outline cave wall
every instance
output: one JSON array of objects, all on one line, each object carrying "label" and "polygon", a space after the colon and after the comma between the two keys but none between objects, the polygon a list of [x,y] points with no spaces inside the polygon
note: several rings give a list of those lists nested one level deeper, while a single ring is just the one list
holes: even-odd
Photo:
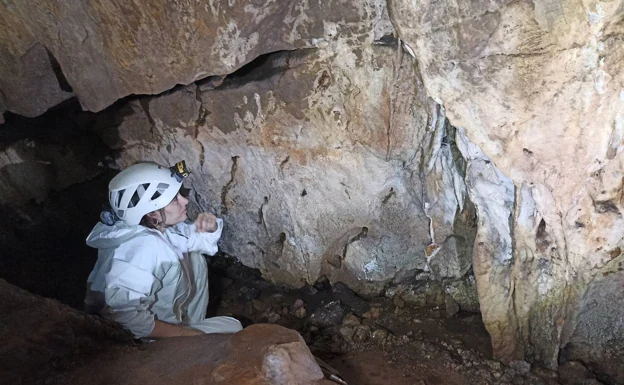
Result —
[{"label": "cave wall", "polygon": [[[326,37],[328,23],[347,27],[364,18],[376,20],[375,29],[385,29],[381,16],[384,7],[382,1],[367,2],[366,6],[342,0],[300,2],[295,0],[225,1],[204,2],[155,0],[149,1],[79,1],[51,2],[40,0],[0,3],[0,88],[4,96],[4,109],[26,116],[35,116],[61,101],[76,94],[85,110],[100,111],[121,98],[133,94],[158,94],[180,84],[188,84],[208,76],[229,74],[263,53],[315,46]],[[54,77],[61,74],[70,87],[64,90]],[[57,66],[63,71],[54,71]]]},{"label": "cave wall", "polygon": [[[261,58],[231,76],[207,79],[154,97],[131,102],[133,112],[116,128],[102,132],[117,151],[116,160],[122,168],[142,159],[168,164],[185,157],[194,173],[189,182],[196,194],[193,198],[202,210],[213,211],[227,220],[221,248],[276,282],[296,286],[316,281],[321,276],[345,282],[364,295],[379,294],[390,282],[408,279],[426,270],[430,279],[461,278],[469,272],[472,241],[470,231],[454,231],[464,209],[465,191],[460,161],[452,155],[444,109],[424,95],[416,70],[416,61],[396,49],[396,40],[378,41],[373,31],[373,19],[362,19],[357,26],[346,28],[328,23],[328,33],[336,36],[317,49],[274,53]],[[474,218],[474,210],[463,215]]]},{"label": "cave wall", "polygon": [[[53,8],[36,2],[6,5],[0,15],[0,109],[32,117],[74,94],[85,110],[102,110],[124,95],[140,94],[104,111],[116,111],[115,119],[101,119],[91,127],[113,150],[117,168],[145,159],[168,164],[185,157],[194,171],[191,182],[197,209],[212,211],[227,219],[221,248],[276,282],[298,286],[324,275],[345,282],[363,294],[376,294],[388,285],[423,276],[438,280],[460,279],[474,269],[483,319],[492,337],[496,357],[506,360],[523,358],[555,368],[562,356],[589,361],[613,383],[624,381],[610,362],[624,349],[617,331],[596,332],[598,321],[618,312],[624,296],[618,288],[622,266],[622,142],[624,97],[622,67],[623,1],[473,1],[466,3],[392,0],[351,2],[329,2],[211,2],[207,5],[181,2],[59,4]],[[610,288],[613,300],[604,303],[597,288]],[[607,345],[612,353],[599,353]]]},{"label": "cave wall", "polygon": [[[615,331],[606,331],[597,338],[589,338],[587,316],[596,319],[618,312],[624,298],[621,292],[611,294],[616,300],[588,314],[590,303],[602,303],[598,292],[588,287],[616,285],[623,261],[620,250],[623,242],[621,157],[624,102],[623,69],[624,4],[620,1],[473,1],[465,3],[397,0],[390,3],[391,18],[400,36],[418,59],[427,94],[444,106],[452,124],[464,128],[466,136],[513,182],[513,208],[509,225],[512,238],[506,235],[484,248],[475,247],[474,263],[478,281],[501,284],[502,291],[478,286],[485,324],[492,335],[496,355],[509,358],[525,356],[553,367],[557,365],[559,349],[571,340],[592,346],[620,339]],[[511,195],[505,194],[502,200],[508,202]],[[606,352],[602,359],[613,359]]]}]

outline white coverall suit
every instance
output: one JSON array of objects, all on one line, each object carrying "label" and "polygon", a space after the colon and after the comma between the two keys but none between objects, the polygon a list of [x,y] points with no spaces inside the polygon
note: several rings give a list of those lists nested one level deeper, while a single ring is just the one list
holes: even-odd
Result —
[{"label": "white coverall suit", "polygon": [[243,329],[240,322],[232,317],[205,318],[209,298],[207,265],[201,252],[213,256],[218,250],[217,245],[223,226],[223,219],[217,219],[218,229],[212,233],[195,231],[195,225],[182,223],[166,228],[165,233],[139,225],[128,225],[120,221],[111,226],[98,222],[87,239],[87,245],[98,249],[98,260],[88,279],[85,306],[86,312],[97,313],[120,324],[137,338],[146,337],[151,333],[157,320],[173,324],[181,324],[208,333],[234,333]]}]

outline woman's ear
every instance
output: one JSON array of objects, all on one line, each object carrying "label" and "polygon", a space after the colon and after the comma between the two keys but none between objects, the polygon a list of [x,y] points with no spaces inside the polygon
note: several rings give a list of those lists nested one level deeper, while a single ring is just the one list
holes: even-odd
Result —
[{"label": "woman's ear", "polygon": [[152,219],[158,224],[162,222],[162,219],[160,214],[159,211],[154,211],[149,213],[148,212],[147,216]]}]

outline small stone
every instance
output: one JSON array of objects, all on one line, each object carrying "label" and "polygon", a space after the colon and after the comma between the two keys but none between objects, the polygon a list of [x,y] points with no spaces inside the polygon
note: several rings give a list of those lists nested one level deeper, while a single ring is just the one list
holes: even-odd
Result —
[{"label": "small stone", "polygon": [[453,299],[451,295],[447,293],[445,296],[445,306],[447,319],[452,317],[460,311],[460,307],[457,302]]},{"label": "small stone", "polygon": [[512,383],[515,385],[524,385],[525,382],[523,377],[519,376],[513,378]]},{"label": "small stone", "polygon": [[595,378],[595,375],[586,368],[582,363],[573,361],[568,361],[561,365],[560,365],[558,369],[559,377],[562,383],[579,384],[586,380]]},{"label": "small stone", "polygon": [[375,319],[371,318],[364,318],[361,323],[365,326],[372,327],[376,325],[377,323],[377,321]]},{"label": "small stone", "polygon": [[537,376],[531,373],[528,373],[524,378],[524,385],[545,385],[545,384],[544,380],[543,380]]},{"label": "small stone", "polygon": [[387,330],[382,329],[378,329],[373,332],[371,337],[374,343],[380,344],[380,345],[384,343],[387,338],[388,334]]},{"label": "small stone", "polygon": [[309,319],[310,323],[315,326],[320,327],[328,327],[341,324],[343,319],[345,316],[345,312],[341,305],[339,301],[333,301],[316,309],[312,314]]},{"label": "small stone", "polygon": [[399,296],[395,296],[393,299],[393,303],[399,308],[403,308],[405,305],[405,301],[401,298]]},{"label": "small stone", "polygon": [[316,287],[312,286],[308,286],[306,289],[306,293],[312,296],[318,293],[319,291]]},{"label": "small stone", "polygon": [[358,327],[352,339],[358,342],[364,342],[369,339],[370,331],[365,327]]},{"label": "small stone", "polygon": [[367,318],[371,318],[375,319],[380,317],[382,310],[382,308],[380,307],[371,307],[371,309],[363,314],[363,317]]},{"label": "small stone", "polygon": [[280,293],[274,293],[276,294],[272,294],[270,297],[271,302],[279,302],[283,301],[284,297],[284,295]]},{"label": "small stone", "polygon": [[518,361],[513,361],[509,363],[509,367],[513,369],[522,375],[525,375],[531,371],[531,364],[525,361],[521,360],[516,360]]},{"label": "small stone", "polygon": [[454,339],[450,339],[451,344],[456,347],[462,347],[464,345],[462,341],[460,340]]},{"label": "small stone", "polygon": [[347,341],[352,341],[355,333],[355,330],[352,328],[347,326],[343,326],[339,328],[339,335]]},{"label": "small stone", "polygon": [[292,308],[296,310],[305,306],[305,302],[301,299],[297,299],[294,304]]},{"label": "small stone", "polygon": [[267,319],[267,322],[270,323],[275,323],[281,319],[281,316],[278,314],[274,312],[270,313]]},{"label": "small stone", "polygon": [[344,318],[343,323],[343,325],[348,326],[354,326],[359,325],[361,324],[359,319],[354,315],[353,314],[349,314]]},{"label": "small stone", "polygon": [[314,326],[310,326],[309,330],[312,332],[315,332],[319,330],[318,327]]},{"label": "small stone", "polygon": [[239,300],[250,301],[259,297],[261,293],[262,292],[258,289],[252,287],[246,286],[244,286],[239,289],[237,296]]},{"label": "small stone", "polygon": [[306,308],[302,307],[295,310],[295,316],[300,319],[302,319],[306,317],[307,313]]},{"label": "small stone", "polygon": [[257,299],[253,299],[252,302],[254,309],[261,312],[266,310],[268,306],[262,301]]},{"label": "small stone", "polygon": [[282,316],[287,316],[289,313],[289,309],[287,307],[283,307],[282,310]]},{"label": "small stone", "polygon": [[226,277],[222,277],[221,280],[222,289],[225,289],[231,286],[234,282],[232,279]]},{"label": "small stone", "polygon": [[497,371],[501,371],[502,369],[502,365],[500,362],[491,360],[487,360],[486,363],[491,370]]},{"label": "small stone", "polygon": [[351,289],[345,284],[341,282],[336,282],[332,288],[332,295],[333,299],[341,301],[340,303],[350,309],[355,314],[359,317],[363,317],[363,314],[368,311],[371,307],[369,302],[360,297]]}]

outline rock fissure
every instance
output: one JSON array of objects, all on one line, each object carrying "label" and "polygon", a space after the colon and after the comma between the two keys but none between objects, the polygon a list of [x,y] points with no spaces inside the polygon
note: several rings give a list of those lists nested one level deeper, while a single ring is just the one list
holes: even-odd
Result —
[{"label": "rock fissure", "polygon": [[228,182],[223,186],[221,193],[221,214],[226,215],[228,212],[228,194],[232,186],[235,182],[235,179],[237,175],[238,166],[238,162],[239,156],[234,156],[230,159],[232,163],[230,173],[230,178]]}]

